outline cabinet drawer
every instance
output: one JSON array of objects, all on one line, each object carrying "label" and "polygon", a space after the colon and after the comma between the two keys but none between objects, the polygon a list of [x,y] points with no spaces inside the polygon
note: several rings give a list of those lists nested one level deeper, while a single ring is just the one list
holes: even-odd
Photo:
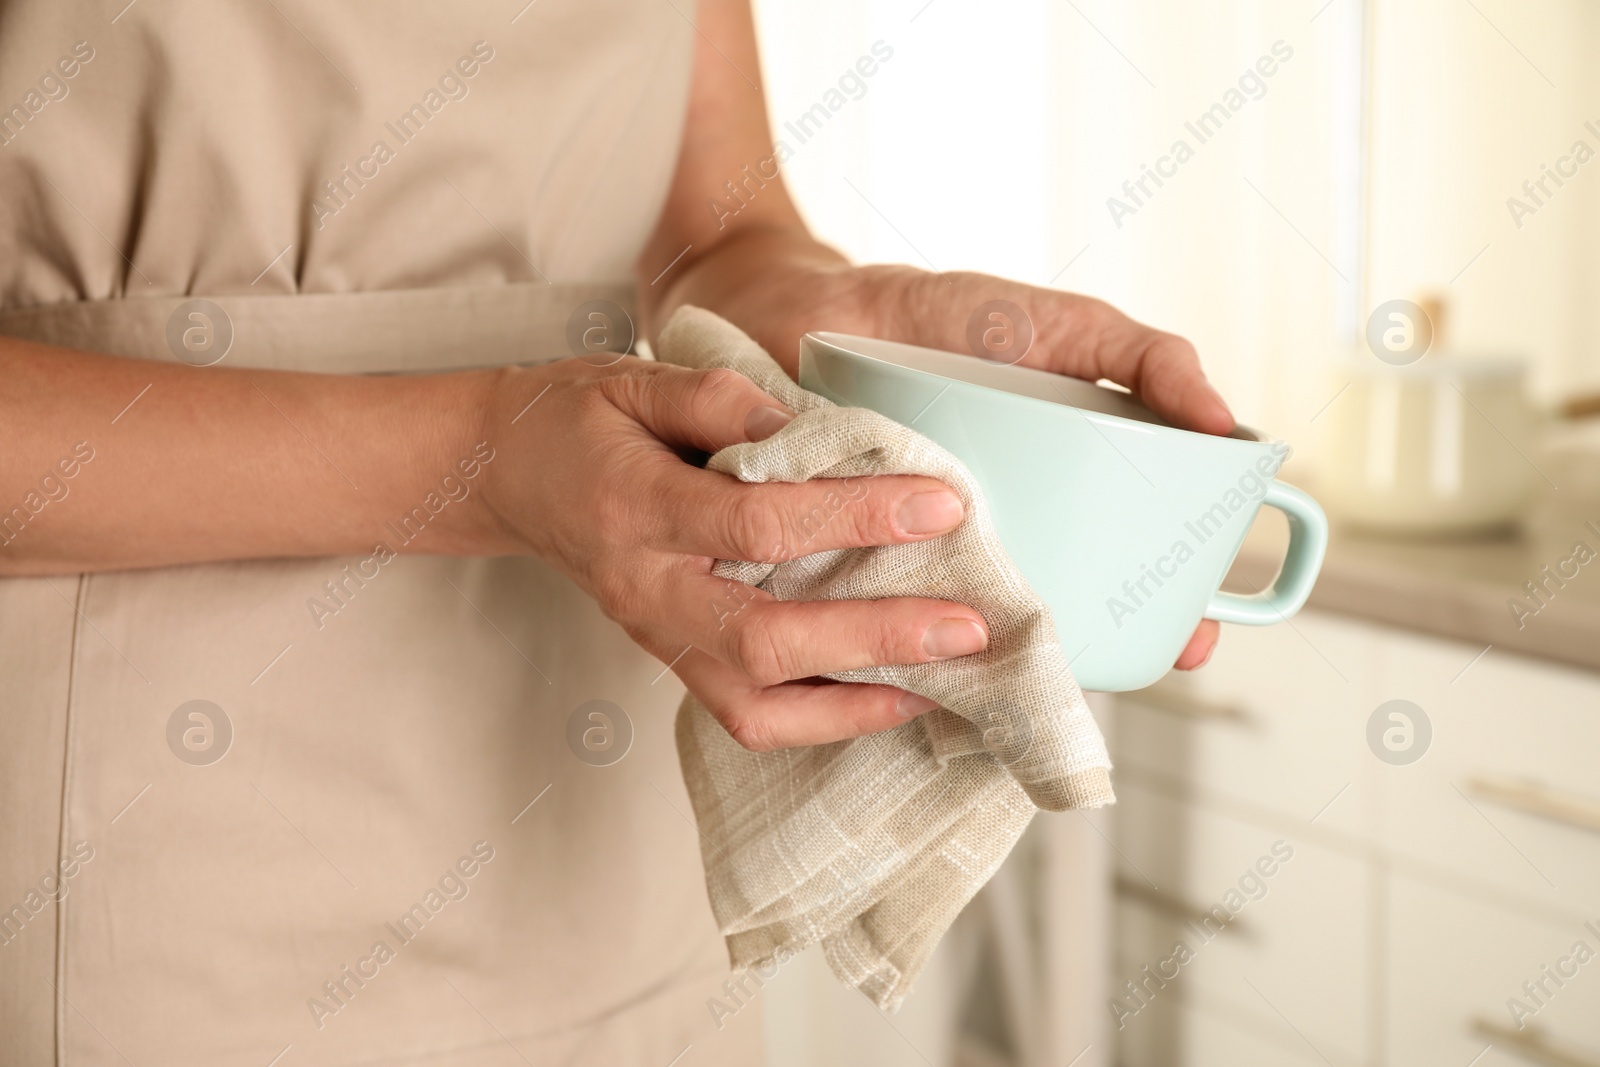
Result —
[{"label": "cabinet drawer", "polygon": [[[1290,1032],[1287,1043],[1281,1034],[1265,1033],[1223,1011],[1207,1010],[1206,1006],[1175,1000],[1164,1005],[1152,1005],[1150,1018],[1113,1034],[1116,1050],[1114,1062],[1120,1067],[1328,1067],[1328,1062]],[[1334,1055],[1329,1058],[1338,1067],[1356,1064]]]},{"label": "cabinet drawer", "polygon": [[[1333,1061],[1358,1059],[1367,1046],[1370,1023],[1371,920],[1369,903],[1375,890],[1365,867],[1359,861],[1292,838],[1273,849],[1282,836],[1253,825],[1179,803],[1162,794],[1131,784],[1122,784],[1116,811],[1118,897],[1113,994],[1134,1013],[1122,1018],[1124,1032],[1141,1030],[1161,1003],[1200,995],[1222,1003],[1287,1044],[1308,1040]],[[1180,941],[1193,957],[1187,962],[1169,963]],[[1125,990],[1128,980],[1144,991],[1137,1000]]]},{"label": "cabinet drawer", "polygon": [[1376,819],[1370,783],[1376,761],[1363,741],[1366,720],[1372,709],[1371,665],[1375,638],[1371,627],[1305,611],[1288,624],[1266,627],[1226,627],[1211,664],[1190,674],[1173,673],[1156,686],[1117,697],[1112,741],[1114,761],[1154,770],[1210,791],[1263,805],[1296,820],[1307,820],[1326,807],[1317,824],[1364,836],[1375,831]]},{"label": "cabinet drawer", "polygon": [[1386,699],[1407,699],[1421,708],[1431,724],[1432,739],[1420,760],[1405,766],[1378,765],[1384,794],[1382,835],[1385,846],[1399,857],[1439,867],[1480,884],[1587,918],[1600,912],[1600,676],[1493,651],[1472,663],[1480,649],[1410,634],[1391,633],[1380,649],[1378,675]]},{"label": "cabinet drawer", "polygon": [[[1400,876],[1391,880],[1388,926],[1390,996],[1388,1062],[1423,1067],[1463,1067],[1492,1043],[1494,1048],[1477,1063],[1482,1067],[1540,1064],[1552,1067],[1600,1066],[1600,938],[1578,921],[1565,924],[1531,918]],[[1574,971],[1560,986],[1545,978],[1548,994],[1539,1006],[1522,987],[1524,982],[1538,981],[1544,966]],[[1527,1051],[1529,1043],[1541,1041],[1566,1055],[1541,1058]],[[1575,943],[1584,941],[1596,957],[1581,965],[1570,959]],[[1507,1002],[1511,997],[1537,1012],[1531,1016],[1514,1016]]]}]

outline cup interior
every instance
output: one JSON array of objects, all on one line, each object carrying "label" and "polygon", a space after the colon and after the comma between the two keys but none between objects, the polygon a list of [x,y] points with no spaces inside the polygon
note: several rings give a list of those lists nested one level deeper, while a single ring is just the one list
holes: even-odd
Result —
[{"label": "cup interior", "polygon": [[[946,379],[1023,396],[1071,408],[1184,432],[1156,414],[1126,391],[1024,366],[1004,364],[981,358],[890,341],[825,332],[811,334],[814,339],[843,352]],[[1262,434],[1240,425],[1228,436],[1245,441],[1263,441]]]}]

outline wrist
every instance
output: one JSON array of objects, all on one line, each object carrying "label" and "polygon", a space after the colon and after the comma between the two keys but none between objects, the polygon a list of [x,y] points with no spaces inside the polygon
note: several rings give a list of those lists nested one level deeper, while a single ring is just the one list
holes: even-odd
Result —
[{"label": "wrist", "polygon": [[540,487],[535,482],[546,474],[530,467],[525,457],[540,454],[532,442],[542,423],[537,405],[554,382],[549,366],[529,367],[509,366],[476,373],[466,387],[469,392],[460,409],[461,421],[456,448],[464,456],[471,452],[477,461],[477,475],[460,514],[456,536],[461,546],[459,554],[494,556],[539,554],[538,531],[527,529],[528,498]]},{"label": "wrist", "polygon": [[797,338],[807,329],[839,328],[814,323],[813,314],[820,311],[831,317],[839,296],[849,298],[851,269],[846,258],[801,230],[785,227],[756,227],[722,241],[689,264],[675,283],[652,302],[642,290],[647,331],[653,343],[675,308],[688,303],[713,312],[740,327],[767,350],[792,377],[797,372]]},{"label": "wrist", "polygon": [[490,500],[491,471],[507,457],[503,433],[495,433],[495,408],[508,368],[450,374],[415,380],[416,390],[408,400],[409,411],[394,411],[391,416],[419,429],[407,460],[410,470],[400,491],[386,494],[379,513],[370,516],[380,542],[401,553],[483,556],[515,554],[526,550],[501,521]]}]

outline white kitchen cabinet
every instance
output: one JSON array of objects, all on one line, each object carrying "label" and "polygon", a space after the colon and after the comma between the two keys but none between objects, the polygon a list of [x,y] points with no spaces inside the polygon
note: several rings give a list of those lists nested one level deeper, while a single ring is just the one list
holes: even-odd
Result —
[{"label": "white kitchen cabinet", "polygon": [[[1309,1044],[1333,1062],[1358,1062],[1365,1051],[1362,1038],[1370,1029],[1370,886],[1362,862],[1291,834],[1230,817],[1124,781],[1117,786],[1117,919],[1119,930],[1110,994],[1138,1013],[1122,1019],[1122,1035],[1138,1035],[1153,1008],[1165,1000],[1195,1000],[1228,1006],[1230,1017],[1284,1044]],[[1193,956],[1190,962],[1165,964],[1180,941]],[[1128,980],[1140,987],[1147,1009],[1124,990]],[[1176,974],[1162,986],[1163,975]]]},{"label": "white kitchen cabinet", "polygon": [[[1505,1000],[1583,939],[1599,953],[1600,893],[1600,675],[1513,655],[1307,611],[1285,626],[1227,629],[1212,663],[1201,672],[1118,698],[1108,724],[1117,770],[1114,963],[1108,996],[1168,945],[1186,912],[1204,910],[1244,865],[1241,853],[1281,837],[1294,843],[1296,858],[1274,877],[1270,896],[1242,911],[1237,929],[1202,949],[1178,979],[1116,1034],[1118,1062],[1126,1066],[1324,1062],[1372,1065],[1466,1064],[1491,1044],[1478,1064],[1600,1065],[1600,958],[1585,966],[1526,1030],[1515,1030]],[[1369,742],[1368,722],[1379,705],[1398,698],[1420,706],[1433,728],[1425,753],[1409,764],[1382,758]]]},{"label": "white kitchen cabinet", "polygon": [[1244,1065],[1271,1065],[1275,1067],[1347,1067],[1356,1063],[1334,1054],[1326,1058],[1286,1028],[1275,1032],[1265,1031],[1250,1020],[1241,1020],[1224,1008],[1180,999],[1150,1008],[1153,1015],[1136,1029],[1130,1024],[1126,1031],[1117,1035],[1117,1064],[1121,1067],[1169,1067],[1178,1063],[1191,1067],[1240,1067]]},{"label": "white kitchen cabinet", "polygon": [[1376,673],[1384,696],[1414,701],[1432,721],[1432,741],[1424,757],[1409,766],[1384,768],[1383,840],[1388,851],[1415,863],[1438,866],[1440,874],[1571,914],[1600,915],[1600,676],[1491,651],[1471,663],[1480,650],[1418,635],[1394,633],[1381,644]]},{"label": "white kitchen cabinet", "polygon": [[1294,820],[1308,820],[1326,808],[1318,824],[1360,834],[1375,832],[1370,757],[1362,731],[1373,700],[1371,671],[1376,639],[1368,627],[1334,617],[1304,613],[1290,624],[1273,627],[1227,627],[1212,662],[1198,672],[1171,674],[1154,688],[1120,697],[1112,746],[1118,766],[1151,769],[1195,786],[1261,805]]},{"label": "white kitchen cabinet", "polygon": [[[1387,983],[1391,991],[1389,1062],[1414,1067],[1462,1067],[1491,1044],[1495,1048],[1478,1063],[1482,1067],[1542,1062],[1519,1049],[1516,1037],[1538,1037],[1573,1058],[1543,1061],[1568,1067],[1600,1066],[1600,937],[1579,923],[1542,920],[1399,876],[1391,879],[1386,938],[1390,949]],[[1584,965],[1571,958],[1573,945],[1581,940],[1597,955]],[[1523,989],[1523,983],[1543,980],[1546,986],[1538,1001]],[[1574,973],[1550,979],[1541,969],[1559,967]],[[1513,998],[1535,1014],[1513,1013],[1507,1002]]]}]

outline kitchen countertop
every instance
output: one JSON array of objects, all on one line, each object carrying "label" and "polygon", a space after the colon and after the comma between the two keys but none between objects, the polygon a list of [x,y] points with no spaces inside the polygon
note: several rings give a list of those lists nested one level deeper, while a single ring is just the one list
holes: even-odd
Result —
[{"label": "kitchen countertop", "polygon": [[[1494,535],[1445,539],[1380,535],[1346,528],[1334,520],[1327,559],[1307,606],[1393,626],[1600,671],[1600,494],[1593,485],[1569,484],[1566,492],[1546,491],[1517,530]],[[1257,521],[1223,587],[1244,594],[1264,587],[1276,572],[1287,535],[1286,522],[1279,518]],[[1548,583],[1544,606],[1529,596],[1524,583]],[[1518,616],[1507,603],[1514,599],[1534,613]],[[1581,540],[1593,555],[1574,557],[1574,547]],[[1559,575],[1564,587],[1546,575]]]}]

